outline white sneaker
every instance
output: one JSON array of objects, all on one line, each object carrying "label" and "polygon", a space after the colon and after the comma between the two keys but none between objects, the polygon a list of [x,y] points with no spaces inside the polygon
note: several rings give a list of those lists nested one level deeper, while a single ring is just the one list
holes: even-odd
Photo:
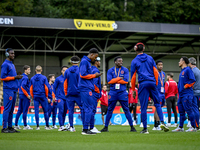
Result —
[{"label": "white sneaker", "polygon": [[172,127],[177,127],[177,123],[176,123],[172,125],[170,126]]},{"label": "white sneaker", "polygon": [[191,123],[192,122],[188,121],[187,127],[190,127],[188,128],[192,127],[191,124]]},{"label": "white sneaker", "polygon": [[70,127],[69,131],[72,132],[76,132],[75,127]]},{"label": "white sneaker", "polygon": [[173,129],[172,132],[184,132],[184,128],[177,127],[174,131]]},{"label": "white sneaker", "polygon": [[133,124],[135,127],[137,125],[136,121],[134,121]]},{"label": "white sneaker", "polygon": [[141,121],[140,127],[144,128],[143,127],[143,123]]},{"label": "white sneaker", "polygon": [[69,123],[64,127],[68,130],[70,129],[70,124]]},{"label": "white sneaker", "polygon": [[23,130],[33,130],[33,128],[32,128],[28,125],[26,126],[25,127],[24,125]]},{"label": "white sneaker", "polygon": [[19,125],[15,126],[14,127],[15,130],[20,130],[21,129]]},{"label": "white sneaker", "polygon": [[171,123],[167,123],[166,125],[167,127],[171,127]]},{"label": "white sneaker", "polygon": [[51,130],[53,128],[45,126],[45,130]]},{"label": "white sneaker", "polygon": [[169,129],[165,124],[161,123],[161,125],[159,127],[165,131],[163,132],[168,132],[169,130]]},{"label": "white sneaker", "polygon": [[102,133],[99,131],[98,130],[95,126],[91,131],[90,129],[91,132],[96,133]]},{"label": "white sneaker", "polygon": [[128,120],[126,120],[126,122],[122,124],[122,126],[126,126],[129,125]]},{"label": "white sneaker", "polygon": [[37,127],[36,130],[40,130],[40,127]]},{"label": "white sneaker", "polygon": [[157,131],[161,131],[162,130],[159,125],[157,128]]},{"label": "white sneaker", "polygon": [[55,125],[51,127],[53,128],[51,129],[57,129],[59,128]]},{"label": "white sneaker", "polygon": [[154,131],[157,130],[157,127],[153,127],[152,131],[153,129]]},{"label": "white sneaker", "polygon": [[62,126],[57,130],[60,131],[67,131],[67,129],[63,126]]},{"label": "white sneaker", "polygon": [[191,127],[187,130],[185,131],[187,132],[196,132],[196,128]]}]

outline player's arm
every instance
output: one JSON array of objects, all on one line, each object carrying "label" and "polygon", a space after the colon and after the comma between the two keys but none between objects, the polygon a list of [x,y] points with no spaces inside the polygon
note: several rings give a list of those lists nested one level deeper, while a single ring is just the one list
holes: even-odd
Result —
[{"label": "player's arm", "polygon": [[1,70],[1,80],[4,81],[9,81],[17,79],[20,79],[24,76],[20,75],[14,76],[9,76],[7,75],[9,66],[7,64],[3,64],[5,65],[2,65]]},{"label": "player's arm", "polygon": [[128,69],[125,69],[124,72],[124,78],[118,81],[117,83],[122,84],[128,84],[129,77],[129,73]]},{"label": "player's arm", "polygon": [[[134,61],[132,61],[131,66],[131,87],[133,91],[135,91],[136,75],[137,71],[136,68],[136,64],[135,66]],[[133,93],[134,93],[135,92],[133,92]]]},{"label": "player's arm", "polygon": [[20,87],[25,96],[29,99],[30,99],[30,95],[29,95],[27,90],[26,92],[26,88],[28,83],[28,79],[27,78],[23,78],[22,80],[21,87]]},{"label": "player's arm", "polygon": [[30,94],[32,98],[34,98],[33,91],[33,84],[31,79],[30,84]]},{"label": "player's arm", "polygon": [[156,64],[154,60],[152,60],[153,62],[153,70],[154,76],[156,80],[156,85],[158,85],[158,81],[159,73],[157,69]]},{"label": "player's arm", "polygon": [[189,81],[188,79],[187,84],[184,85],[184,89],[192,87],[196,81],[194,75],[194,73],[192,72],[193,71],[188,69],[187,72],[186,71]]},{"label": "player's arm", "polygon": [[88,66],[87,62],[83,61],[81,66],[80,67],[80,71],[79,69],[80,75],[81,78],[90,80],[91,79],[96,78],[96,75],[94,74],[89,74],[87,73],[88,67]]},{"label": "player's arm", "polygon": [[167,95],[169,86],[169,82],[167,81],[165,84],[165,97]]},{"label": "player's arm", "polygon": [[67,73],[67,69],[64,74],[64,91],[66,97],[67,95],[68,86]]},{"label": "player's arm", "polygon": [[49,84],[47,78],[45,76],[44,83],[45,93],[47,100],[48,98],[49,88]]},{"label": "player's arm", "polygon": [[123,78],[118,77],[116,78],[112,78],[112,74],[111,70],[108,70],[107,75],[107,80],[108,84],[114,84],[118,82],[118,81],[122,79]]}]

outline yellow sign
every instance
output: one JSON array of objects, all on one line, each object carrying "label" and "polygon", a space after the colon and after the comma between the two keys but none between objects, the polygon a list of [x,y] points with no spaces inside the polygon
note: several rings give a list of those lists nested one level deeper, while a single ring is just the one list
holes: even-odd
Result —
[{"label": "yellow sign", "polygon": [[101,30],[108,31],[112,31],[116,29],[117,29],[118,25],[114,22],[116,21],[109,21],[93,20],[86,20],[78,19],[74,19],[74,25],[75,25],[77,29],[84,30]]}]

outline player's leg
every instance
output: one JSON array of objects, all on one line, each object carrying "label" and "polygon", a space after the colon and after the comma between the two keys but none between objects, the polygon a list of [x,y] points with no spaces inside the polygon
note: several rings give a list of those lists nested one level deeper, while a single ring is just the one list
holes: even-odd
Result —
[{"label": "player's leg", "polygon": [[130,111],[129,110],[128,103],[128,99],[127,101],[121,100],[120,99],[120,103],[122,107],[124,112],[125,112],[125,115],[128,121],[131,128],[130,132],[131,131],[132,132],[136,132],[136,130],[133,126],[133,122]]},{"label": "player's leg", "polygon": [[41,99],[43,98],[40,99],[40,103],[42,107],[44,114],[45,121],[46,123],[46,127],[49,127],[49,123],[48,110],[48,101],[46,97],[45,98]]},{"label": "player's leg", "polygon": [[57,112],[57,102],[54,102],[53,104],[53,108],[52,113],[53,111],[52,115],[52,119],[53,125],[55,127],[56,118]]},{"label": "player's leg", "polygon": [[171,115],[172,103],[173,97],[170,97],[166,99],[167,106],[168,120],[168,125],[171,125]]},{"label": "player's leg", "polygon": [[151,84],[149,88],[150,90],[150,94],[154,102],[154,106],[156,107],[157,113],[161,122],[163,122],[163,115],[161,105],[160,106],[160,101],[158,93],[158,90],[156,86],[157,85]]},{"label": "player's leg", "polygon": [[27,115],[30,104],[30,100],[25,96],[23,96],[23,118],[24,126],[23,130],[30,130],[34,129],[32,128],[28,125],[27,124]]},{"label": "player's leg", "polygon": [[93,105],[93,110],[90,122],[90,130],[94,128],[95,118],[96,111],[97,105],[97,98],[93,97],[94,98]]},{"label": "player's leg", "polygon": [[13,113],[15,107],[16,97],[17,93],[16,92],[12,92],[13,94],[13,99],[11,100],[12,102],[11,109],[9,113],[8,122],[8,128],[12,128],[12,125]]},{"label": "player's leg", "polygon": [[63,100],[64,107],[63,116],[63,124],[65,124],[65,121],[68,108],[67,103],[67,101],[65,100]]},{"label": "player's leg", "polygon": [[78,105],[81,111],[81,114],[82,124],[84,119],[83,117],[84,115],[83,107],[81,101],[81,97],[79,95],[75,100],[77,105]]},{"label": "player's leg", "polygon": [[14,96],[12,92],[4,90],[3,92],[4,94],[3,95],[4,103],[3,118],[3,127],[2,132],[8,133],[6,131],[8,124],[8,120],[10,110],[11,111],[13,96]]},{"label": "player's leg", "polygon": [[48,103],[48,118],[52,117],[51,116],[52,108],[51,103]]},{"label": "player's leg", "polygon": [[171,102],[172,104],[172,109],[174,114],[175,120],[175,125],[174,123],[175,127],[177,124],[177,120],[178,120],[177,116],[176,105],[176,98],[174,96]]},{"label": "player's leg", "polygon": [[183,104],[182,105],[183,99],[180,97],[177,104],[178,105],[178,109],[180,116],[180,120],[179,127],[182,128],[183,128],[183,126],[185,119],[185,110]]},{"label": "player's leg", "polygon": [[101,132],[108,132],[108,125],[112,116],[112,114],[117,102],[117,100],[109,100],[108,103],[108,108],[106,118],[105,125],[103,129],[102,128]]},{"label": "player's leg", "polygon": [[37,127],[39,127],[39,101],[37,97],[34,98],[34,103],[35,117]]},{"label": "player's leg", "polygon": [[143,131],[147,130],[147,110],[149,95],[149,91],[148,84],[140,84],[140,86],[138,92],[138,96],[140,101],[141,107],[141,118],[143,123],[143,127],[144,127]]},{"label": "player's leg", "polygon": [[81,92],[81,101],[83,102],[84,116],[85,117],[84,120],[83,128],[85,131],[88,130],[89,122],[90,124],[91,117],[93,110],[93,103],[92,105],[93,101],[92,93],[91,91],[87,91],[85,92]]},{"label": "player's leg", "polygon": [[63,126],[64,126],[63,119],[64,106],[63,101],[62,99],[58,99],[58,105],[57,103],[58,107],[58,111],[59,110],[58,114],[58,118],[60,127]]},{"label": "player's leg", "polygon": [[199,113],[197,101],[198,101],[198,96],[193,96],[192,106],[195,118],[195,123],[197,130],[199,127]]},{"label": "player's leg", "polygon": [[103,124],[104,126],[105,124],[104,120],[105,110],[105,106],[101,104],[101,114],[102,118],[101,116]]},{"label": "player's leg", "polygon": [[137,108],[137,103],[133,103],[133,113],[134,121],[133,125],[136,125],[137,121],[137,116],[136,112]]},{"label": "player's leg", "polygon": [[23,111],[23,98],[20,94],[19,98],[20,98],[18,109],[18,111],[16,115],[15,123],[15,127],[13,128],[18,129],[22,129],[18,126],[18,122],[19,118]]},{"label": "player's leg", "polygon": [[125,101],[121,100],[119,101],[122,107],[126,117],[128,121],[130,126],[133,126],[133,122],[129,109],[128,105],[128,101]]},{"label": "player's leg", "polygon": [[67,99],[68,108],[69,110],[68,115],[70,127],[74,128],[73,127],[73,117],[74,111],[75,101],[72,100],[74,99],[69,99],[71,100]]},{"label": "player's leg", "polygon": [[25,128],[27,125],[27,117],[28,109],[30,105],[30,101],[27,97],[23,96],[23,120]]}]

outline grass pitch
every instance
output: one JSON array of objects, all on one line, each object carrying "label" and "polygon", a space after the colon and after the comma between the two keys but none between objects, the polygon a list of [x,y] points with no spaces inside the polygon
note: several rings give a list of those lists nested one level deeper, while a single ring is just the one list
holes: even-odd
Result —
[{"label": "grass pitch", "polygon": [[[75,126],[77,132],[71,132],[67,131],[63,132],[58,132],[58,130],[45,130],[43,126],[41,126],[39,131],[35,130],[36,126],[33,130],[21,130],[20,129],[21,133],[16,133],[4,134],[0,133],[0,150],[53,150],[86,150],[127,150],[131,149],[138,150],[142,149],[146,150],[150,149],[157,150],[192,150],[200,150],[200,131],[196,132],[188,133],[185,132],[181,133],[172,133],[171,130],[175,128],[170,128],[170,131],[166,133],[163,131],[152,131],[153,125],[149,129],[150,134],[146,135],[140,134],[141,128],[137,126],[136,127],[137,132],[130,132],[130,126],[122,126],[116,125],[114,126],[109,126],[109,132],[97,134],[98,135],[81,135],[82,126]],[[99,130],[104,127],[100,125],[96,126]]]}]

